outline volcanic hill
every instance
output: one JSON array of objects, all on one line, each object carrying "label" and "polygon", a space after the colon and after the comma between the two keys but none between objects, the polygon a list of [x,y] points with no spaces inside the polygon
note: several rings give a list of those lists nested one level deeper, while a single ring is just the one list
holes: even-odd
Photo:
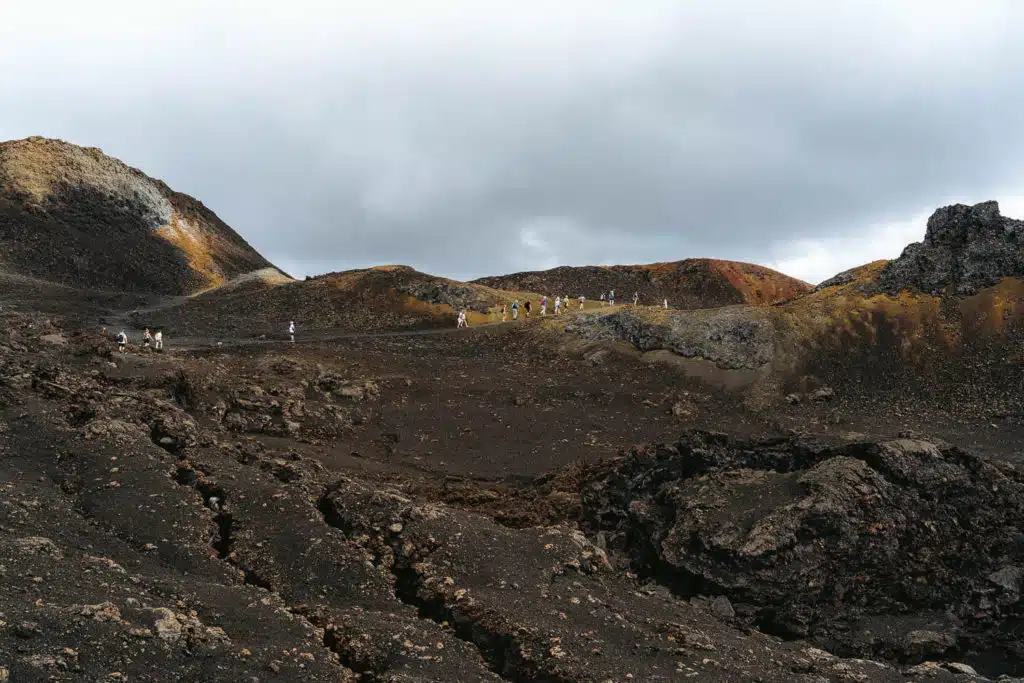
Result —
[{"label": "volcanic hill", "polygon": [[687,259],[682,261],[637,265],[596,266],[575,267],[565,266],[544,271],[526,272],[478,279],[473,282],[496,288],[545,292],[557,295],[597,297],[614,289],[619,302],[630,303],[635,292],[640,294],[640,304],[660,304],[667,298],[672,308],[683,309],[710,308],[735,304],[771,305],[803,294],[813,289],[806,283],[763,266],[713,259]]},{"label": "volcanic hill", "polygon": [[818,286],[813,292],[773,307],[740,306],[694,311],[664,311],[653,308],[602,310],[578,316],[564,329],[588,342],[625,341],[644,354],[655,352],[692,372],[745,389],[749,400],[781,401],[785,395],[794,403],[824,387],[863,407],[868,396],[889,395],[887,400],[920,400],[953,412],[1001,416],[1022,414],[1024,375],[1024,247],[1020,240],[1022,222],[1001,217],[995,201],[971,206],[959,205],[938,209],[929,220],[924,242],[909,246],[898,259],[872,263],[844,272]]},{"label": "volcanic hill", "polygon": [[501,321],[500,307],[516,299],[539,301],[540,295],[524,292],[501,291],[481,285],[456,281],[423,273],[403,265],[390,265],[325,274],[300,281],[284,282],[254,278],[236,282],[189,299],[175,306],[139,311],[134,317],[136,326],[161,327],[177,335],[281,334],[293,319],[302,332],[331,329],[362,332],[454,326],[458,310],[465,309],[471,325]]},{"label": "volcanic hill", "polygon": [[0,143],[0,269],[7,275],[26,276],[86,289],[179,295],[190,294],[209,289],[248,272],[274,267],[200,201],[176,191],[94,148],[81,147],[59,140],[31,137],[23,140]]}]

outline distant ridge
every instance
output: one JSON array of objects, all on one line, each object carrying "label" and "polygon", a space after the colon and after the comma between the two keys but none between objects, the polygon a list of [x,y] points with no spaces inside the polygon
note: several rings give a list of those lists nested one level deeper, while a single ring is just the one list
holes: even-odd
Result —
[{"label": "distant ridge", "polygon": [[524,272],[507,275],[480,278],[473,282],[495,288],[547,292],[553,295],[585,296],[593,298],[615,289],[617,300],[627,304],[638,291],[641,304],[660,304],[667,298],[673,308],[682,309],[710,308],[735,304],[771,305],[807,293],[813,289],[809,284],[765,267],[751,264],[712,259],[688,259],[683,261],[636,265],[561,267],[543,271]]}]

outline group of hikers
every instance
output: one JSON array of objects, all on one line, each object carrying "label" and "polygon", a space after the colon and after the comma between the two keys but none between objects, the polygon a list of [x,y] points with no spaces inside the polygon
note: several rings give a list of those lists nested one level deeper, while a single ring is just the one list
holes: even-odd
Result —
[{"label": "group of hikers", "polygon": [[[157,330],[155,333],[151,333],[150,329],[146,328],[143,335],[143,346],[146,348],[152,348],[159,351],[163,351],[163,334],[161,330]],[[122,354],[127,353],[127,348],[129,343],[129,339],[126,332],[123,328],[118,334],[116,338],[118,349]]]},{"label": "group of hikers", "polygon": [[[521,308],[525,313],[525,317],[530,318],[534,306],[530,300],[526,300],[521,306],[518,299],[514,299],[510,305],[503,304],[501,308],[502,322],[507,322],[510,316],[513,321],[518,320]],[[570,296],[556,296],[554,303],[554,314],[560,314],[563,310],[568,312],[570,305]],[[615,291],[611,290],[606,293],[601,293],[600,298],[602,305],[615,306]],[[467,310],[461,309],[457,316],[457,328],[468,327]],[[540,316],[546,316],[548,308],[548,298],[545,294],[540,300]],[[578,310],[584,310],[586,299],[585,295],[580,295],[576,301],[578,301]],[[633,301],[634,306],[640,306],[640,297],[639,292],[634,292]],[[664,308],[668,309],[668,298],[663,301]]]},{"label": "group of hikers", "polygon": [[[161,330],[151,333],[150,329],[146,328],[143,335],[143,347],[163,351],[163,334]],[[510,306],[503,304],[501,310],[502,322],[508,322],[510,310],[512,320],[518,320],[520,308],[519,299],[514,299]],[[569,310],[570,298],[566,296],[556,296],[554,304],[554,313],[559,314],[564,310]],[[126,332],[123,328],[116,337],[118,349],[121,353],[127,353],[129,339]],[[615,293],[613,289],[606,294],[602,292],[600,299],[603,305],[615,306]],[[457,319],[457,328],[468,327],[467,311],[463,309],[458,312]],[[545,294],[540,301],[540,316],[547,316],[548,298]],[[294,321],[290,321],[287,332],[291,343],[295,342],[296,327]],[[533,306],[531,300],[526,300],[523,306],[527,319],[531,316]],[[586,299],[585,295],[579,295],[578,300],[578,310],[584,310]],[[633,306],[639,306],[639,292],[634,292]],[[669,308],[667,297],[663,303],[665,309]],[[105,328],[101,331],[105,334]]]}]

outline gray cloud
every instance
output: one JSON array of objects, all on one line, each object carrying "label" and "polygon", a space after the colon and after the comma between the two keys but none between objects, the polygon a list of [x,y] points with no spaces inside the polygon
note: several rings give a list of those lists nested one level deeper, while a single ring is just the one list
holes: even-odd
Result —
[{"label": "gray cloud", "polygon": [[634,8],[618,2],[506,3],[409,2],[379,8],[370,3],[219,3],[216,11],[191,1],[160,9],[127,2],[32,3],[31,8],[0,8],[0,139],[42,134],[96,146],[203,200],[272,260],[299,274],[390,262],[460,278],[569,263],[645,262],[703,255],[791,265],[809,279],[899,250],[877,227],[906,221],[942,203],[1020,196],[1019,158],[1024,140],[1024,48],[1012,32],[1024,17],[1017,2],[839,2],[781,1],[759,10],[744,2],[697,3],[648,1]]}]

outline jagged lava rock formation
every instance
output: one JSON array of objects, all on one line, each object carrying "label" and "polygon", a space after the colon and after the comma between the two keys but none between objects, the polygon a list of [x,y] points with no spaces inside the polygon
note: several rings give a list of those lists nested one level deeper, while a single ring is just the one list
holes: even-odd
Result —
[{"label": "jagged lava rock formation", "polygon": [[479,279],[474,282],[497,288],[544,292],[554,295],[584,296],[595,298],[614,289],[620,303],[630,303],[635,291],[640,294],[640,304],[657,305],[667,298],[673,308],[684,309],[709,308],[734,304],[774,304],[805,293],[812,288],[808,284],[768,268],[751,264],[711,259],[688,259],[683,261],[636,265],[570,267],[566,266],[539,272],[527,272]]},{"label": "jagged lava rock formation", "polygon": [[9,274],[24,275],[82,288],[178,295],[202,291],[249,272],[274,267],[202,203],[93,148],[81,147],[61,141],[34,137],[23,140],[0,143],[0,267]]},{"label": "jagged lava rock formation", "polygon": [[891,262],[879,276],[881,290],[893,293],[908,289],[936,295],[951,291],[959,295],[973,295],[983,288],[997,284],[1002,277],[1024,277],[1024,221],[1002,217],[996,201],[989,201],[970,206],[959,204],[940,208],[929,218],[924,241],[907,246],[899,258]]},{"label": "jagged lava rock formation", "polygon": [[572,473],[571,480],[579,480],[579,513],[585,528],[644,575],[659,579],[683,594],[728,595],[740,620],[781,636],[805,638],[843,656],[876,657],[910,663],[926,659],[962,657],[989,671],[1021,671],[1022,645],[1012,626],[1020,622],[1024,584],[1024,511],[1020,504],[1024,478],[1015,465],[973,456],[955,448],[907,439],[830,448],[788,440],[743,441],[706,433],[691,433],[675,445],[636,448],[623,458],[594,466],[589,474]]}]

